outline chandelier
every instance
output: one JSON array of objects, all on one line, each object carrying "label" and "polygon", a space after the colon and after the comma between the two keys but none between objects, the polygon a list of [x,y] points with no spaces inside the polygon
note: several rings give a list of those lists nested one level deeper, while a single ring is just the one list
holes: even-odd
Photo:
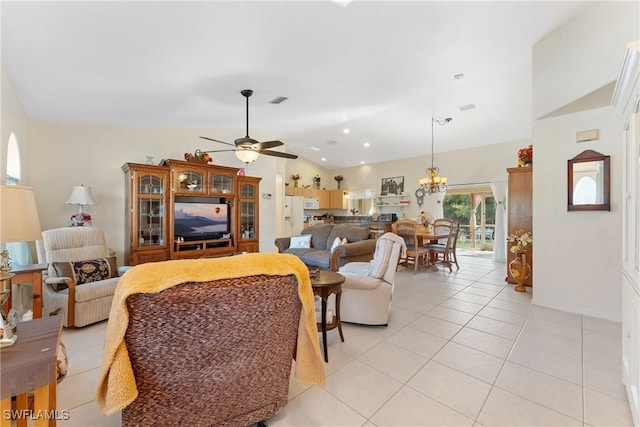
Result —
[{"label": "chandelier", "polygon": [[442,126],[451,121],[452,121],[452,118],[446,118],[442,120],[438,119],[432,117],[431,128],[431,166],[426,169],[428,176],[424,177],[419,180],[420,187],[415,192],[419,206],[422,206],[425,194],[433,194],[447,191],[447,177],[437,175],[440,172],[438,167],[434,166],[434,124],[436,123]]}]

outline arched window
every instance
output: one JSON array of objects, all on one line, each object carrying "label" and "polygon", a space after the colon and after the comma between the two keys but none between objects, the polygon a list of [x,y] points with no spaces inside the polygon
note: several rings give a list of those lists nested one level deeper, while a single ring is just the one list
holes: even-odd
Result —
[{"label": "arched window", "polygon": [[596,198],[597,190],[597,186],[596,182],[591,176],[585,176],[580,178],[575,186],[573,194],[573,203],[578,205],[593,204],[597,203]]},{"label": "arched window", "polygon": [[[7,158],[6,172],[7,170],[6,181],[6,185],[19,185],[21,180],[21,159],[18,141],[14,133],[11,133],[9,137],[6,160]],[[25,265],[33,263],[29,248],[29,244],[26,242],[19,242],[17,243],[7,243],[6,248],[10,254],[12,265]]]},{"label": "arched window", "polygon": [[18,185],[20,181],[21,177],[21,170],[20,155],[18,143],[17,139],[14,133],[11,133],[9,137],[7,153],[7,168],[6,185]]}]

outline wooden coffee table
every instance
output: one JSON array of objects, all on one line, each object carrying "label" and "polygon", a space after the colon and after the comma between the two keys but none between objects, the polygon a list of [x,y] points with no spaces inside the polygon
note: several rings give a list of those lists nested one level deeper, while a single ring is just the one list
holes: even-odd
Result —
[{"label": "wooden coffee table", "polygon": [[[317,324],[318,330],[322,332],[323,345],[325,362],[329,362],[328,361],[327,331],[337,327],[342,342],[344,342],[343,332],[341,328],[340,313],[340,301],[342,290],[342,284],[345,280],[344,276],[338,273],[330,271],[325,271],[321,270],[317,275],[310,275],[311,283],[314,295],[320,296],[322,301],[321,308],[321,322]],[[336,299],[335,306],[336,310],[335,317],[329,325],[326,318],[327,310],[327,303],[328,299],[331,294],[336,294]]]}]

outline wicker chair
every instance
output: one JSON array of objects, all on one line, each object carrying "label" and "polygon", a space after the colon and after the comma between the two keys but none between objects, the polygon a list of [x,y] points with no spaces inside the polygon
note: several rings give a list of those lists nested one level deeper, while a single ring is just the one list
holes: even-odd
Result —
[{"label": "wicker chair", "polygon": [[203,426],[248,426],[271,417],[287,403],[292,360],[295,350],[301,305],[297,290],[298,283],[294,275],[278,276],[257,275],[238,278],[181,284],[157,293],[135,294],[126,298],[129,320],[125,341],[134,373],[138,395],[136,399],[122,411],[122,426],[170,426],[174,425]]}]

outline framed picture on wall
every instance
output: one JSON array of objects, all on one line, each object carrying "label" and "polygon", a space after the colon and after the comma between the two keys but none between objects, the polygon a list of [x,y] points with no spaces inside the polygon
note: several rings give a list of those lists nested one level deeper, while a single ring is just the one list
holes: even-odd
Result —
[{"label": "framed picture on wall", "polygon": [[381,195],[400,195],[404,193],[404,176],[396,177],[382,178],[381,183]]}]

